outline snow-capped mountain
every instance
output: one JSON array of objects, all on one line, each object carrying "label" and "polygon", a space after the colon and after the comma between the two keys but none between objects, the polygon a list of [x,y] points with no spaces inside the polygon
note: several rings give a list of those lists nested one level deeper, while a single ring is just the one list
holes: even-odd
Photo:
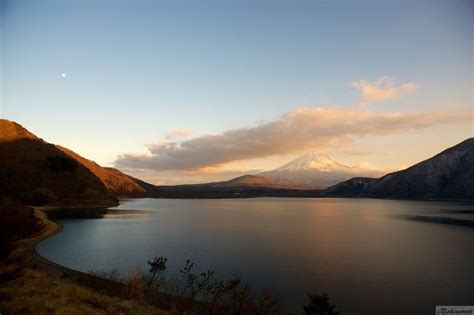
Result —
[{"label": "snow-capped mountain", "polygon": [[277,171],[291,171],[308,170],[308,169],[328,172],[337,170],[340,171],[350,170],[351,167],[344,165],[333,159],[324,155],[320,155],[315,152],[309,152],[298,157],[292,161],[274,170]]},{"label": "snow-capped mountain", "polygon": [[327,156],[319,154],[315,152],[309,152],[298,157],[292,161],[278,168],[271,171],[266,171],[258,174],[276,180],[287,180],[292,182],[296,185],[300,185],[313,188],[325,188],[354,177],[367,176],[379,176],[383,174],[379,171],[364,169],[360,167],[346,165],[335,160]]}]

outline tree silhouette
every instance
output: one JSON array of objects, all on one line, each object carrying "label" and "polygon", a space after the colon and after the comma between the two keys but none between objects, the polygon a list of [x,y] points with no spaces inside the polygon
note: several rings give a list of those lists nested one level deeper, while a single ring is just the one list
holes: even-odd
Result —
[{"label": "tree silhouette", "polygon": [[309,301],[308,305],[303,306],[303,309],[306,314],[329,315],[339,315],[339,312],[335,310],[336,305],[329,302],[329,297],[326,292],[322,292],[322,294],[318,294],[318,292],[308,294]]}]

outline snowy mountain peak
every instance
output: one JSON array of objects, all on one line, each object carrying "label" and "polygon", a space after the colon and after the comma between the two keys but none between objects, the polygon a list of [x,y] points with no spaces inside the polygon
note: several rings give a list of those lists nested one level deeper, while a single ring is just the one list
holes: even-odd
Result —
[{"label": "snowy mountain peak", "polygon": [[313,152],[309,152],[298,157],[292,161],[274,170],[262,172],[258,175],[270,178],[274,180],[288,180],[295,184],[313,188],[326,188],[353,177],[379,177],[381,172],[374,169],[370,169],[366,166],[362,165],[349,166],[341,163],[327,156]]},{"label": "snowy mountain peak", "polygon": [[327,156],[319,154],[316,152],[308,152],[298,157],[292,161],[276,169],[276,171],[290,171],[311,170],[315,170],[327,172],[331,171],[335,171],[350,170],[351,167],[344,165],[333,159]]}]

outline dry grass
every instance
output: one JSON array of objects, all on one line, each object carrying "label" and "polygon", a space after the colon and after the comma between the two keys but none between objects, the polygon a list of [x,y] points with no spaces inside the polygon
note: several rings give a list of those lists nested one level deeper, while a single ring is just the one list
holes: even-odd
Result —
[{"label": "dry grass", "polygon": [[[44,213],[40,211],[34,211],[35,216],[41,223],[41,232],[33,234],[27,239],[22,239],[14,243],[15,247],[8,257],[0,260],[0,314],[128,314],[168,314],[170,313],[144,303],[139,300],[104,294],[90,287],[65,276],[63,271],[39,258],[33,249],[34,244],[60,230],[60,226],[47,219]],[[76,275],[75,280],[82,278]],[[83,275],[85,281],[88,275]]]},{"label": "dry grass", "polygon": [[116,314],[168,314],[168,313],[146,305],[142,305],[130,300],[126,300],[108,296],[94,291],[67,280],[52,276],[50,273],[28,268],[23,274],[23,275],[12,281],[2,284],[0,291],[0,313],[5,314]]}]

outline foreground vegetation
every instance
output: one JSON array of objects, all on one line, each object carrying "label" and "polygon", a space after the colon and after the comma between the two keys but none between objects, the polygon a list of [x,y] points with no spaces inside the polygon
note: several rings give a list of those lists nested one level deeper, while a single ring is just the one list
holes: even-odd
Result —
[{"label": "foreground vegetation", "polygon": [[212,270],[199,273],[194,273],[194,264],[188,260],[177,276],[167,276],[167,259],[163,257],[155,258],[148,262],[150,268],[148,272],[139,271],[129,278],[120,279],[114,271],[107,274],[97,274],[102,277],[123,283],[126,296],[140,302],[155,306],[174,313],[213,314],[281,314],[282,312],[279,300],[269,289],[263,291],[259,294],[251,290],[248,285],[238,275],[225,280],[218,279]]},{"label": "foreground vegetation", "polygon": [[[195,272],[193,263],[188,260],[177,276],[169,276],[167,272],[167,259],[163,257],[154,258],[148,262],[150,269],[146,271],[139,271],[131,277],[120,279],[116,273],[90,275],[79,272],[51,263],[35,253],[34,246],[37,242],[57,232],[61,227],[47,219],[44,213],[17,203],[0,200],[0,314],[7,314],[279,314],[283,313],[279,299],[269,290],[258,293],[251,290],[247,284],[237,275],[225,280],[217,279],[213,271]],[[302,309],[308,314],[337,314],[326,295],[310,294],[310,304]]]},{"label": "foreground vegetation", "polygon": [[18,273],[16,278],[10,281],[1,283],[0,294],[0,312],[3,314],[167,314],[169,313],[153,307],[137,303],[138,302],[118,297],[114,297],[98,292],[87,287],[73,282],[61,277],[57,277],[46,271],[42,271],[31,267],[25,267]]},{"label": "foreground vegetation", "polygon": [[0,314],[167,314],[169,313],[149,305],[141,304],[119,295],[114,296],[111,292],[105,292],[100,286],[107,287],[107,280],[93,287],[89,284],[93,283],[86,278],[72,276],[68,272],[46,264],[33,250],[35,243],[56,232],[60,227],[48,220],[44,216],[30,208],[17,203],[4,200],[0,200]]}]

